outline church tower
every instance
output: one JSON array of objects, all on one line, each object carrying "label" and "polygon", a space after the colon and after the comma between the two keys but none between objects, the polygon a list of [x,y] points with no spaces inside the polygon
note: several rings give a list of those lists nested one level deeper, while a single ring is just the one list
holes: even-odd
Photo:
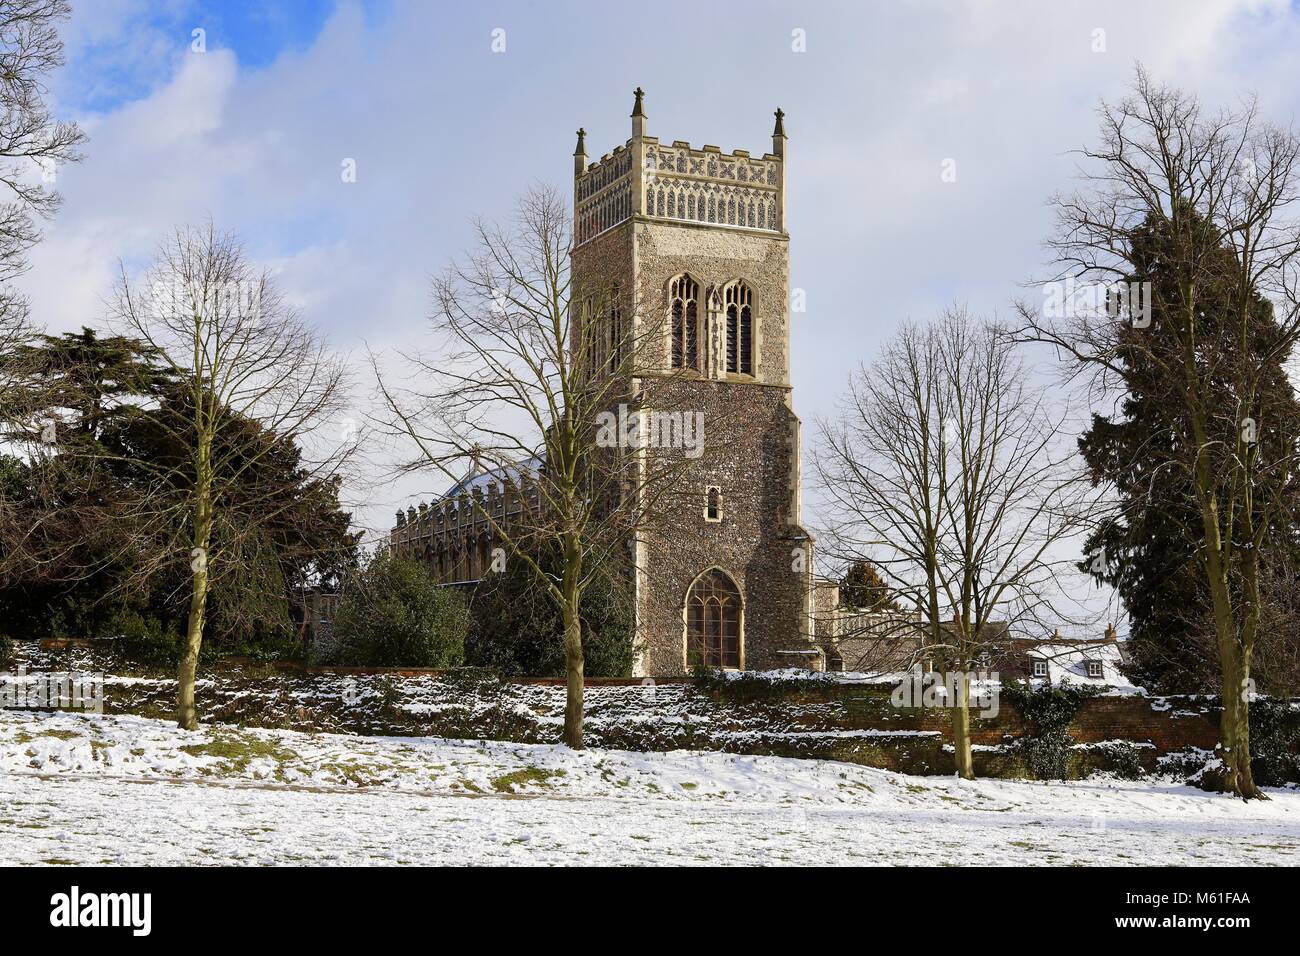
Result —
[{"label": "church tower", "polygon": [[573,277],[575,288],[606,280],[629,292],[619,314],[634,339],[648,338],[647,359],[637,361],[629,390],[645,407],[680,410],[701,420],[707,451],[656,516],[658,529],[634,542],[639,676],[676,676],[696,665],[742,669],[821,666],[811,627],[812,541],[800,524],[800,435],[791,397],[788,237],[785,227],[786,137],[781,110],[776,111],[771,150],[759,156],[678,141],[667,144],[648,134],[643,90],[636,89],[630,140],[589,164],[583,129],[574,154]]}]

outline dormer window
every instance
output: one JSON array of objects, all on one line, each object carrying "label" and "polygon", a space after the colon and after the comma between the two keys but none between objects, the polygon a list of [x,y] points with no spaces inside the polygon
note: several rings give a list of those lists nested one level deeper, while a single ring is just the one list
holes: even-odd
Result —
[{"label": "dormer window", "polygon": [[1032,663],[1032,676],[1036,678],[1044,678],[1048,677],[1048,664],[1046,660],[1040,659],[1034,659]]},{"label": "dormer window", "polygon": [[713,522],[721,522],[721,517],[720,488],[717,486],[709,486],[706,490],[706,503],[704,515],[706,521]]},{"label": "dormer window", "polygon": [[1091,659],[1086,661],[1087,675],[1090,678],[1101,678],[1104,676],[1103,671],[1103,663],[1099,660]]}]

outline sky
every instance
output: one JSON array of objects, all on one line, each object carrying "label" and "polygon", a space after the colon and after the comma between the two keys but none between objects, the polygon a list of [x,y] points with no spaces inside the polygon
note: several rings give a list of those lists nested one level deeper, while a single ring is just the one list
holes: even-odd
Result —
[{"label": "sky", "polygon": [[[36,321],[55,333],[101,322],[119,260],[132,270],[145,264],[169,229],[207,219],[240,235],[252,257],[274,271],[281,288],[338,350],[358,356],[428,345],[429,278],[470,246],[472,217],[505,218],[520,193],[539,180],[569,190],[576,128],[586,127],[589,153],[596,157],[629,138],[633,87],[645,88],[649,134],[762,154],[770,149],[773,110],[785,109],[791,284],[806,295],[807,311],[791,317],[794,407],[806,424],[830,414],[853,368],[869,360],[902,321],[925,319],[956,303],[982,315],[1003,312],[1045,275],[1050,194],[1071,185],[1075,150],[1095,140],[1097,102],[1123,96],[1139,61],[1160,81],[1184,87],[1216,105],[1256,92],[1264,117],[1291,124],[1300,104],[1300,3],[1277,0],[798,2],[511,3],[360,0],[76,0],[65,30],[67,66],[50,80],[50,102],[57,116],[77,120],[89,135],[84,162],[57,171],[64,202],[21,279]],[[435,490],[407,481],[346,489],[360,526],[384,531],[394,511]],[[354,161],[357,181],[344,183],[341,168]]]}]

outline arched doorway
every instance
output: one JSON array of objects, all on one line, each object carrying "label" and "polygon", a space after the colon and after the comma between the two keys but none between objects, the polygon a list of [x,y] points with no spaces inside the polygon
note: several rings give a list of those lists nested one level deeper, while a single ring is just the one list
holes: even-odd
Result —
[{"label": "arched doorway", "polygon": [[731,577],[719,569],[711,568],[699,576],[689,589],[686,600],[686,658],[688,667],[698,666],[739,669],[742,665],[742,603],[739,591]]}]

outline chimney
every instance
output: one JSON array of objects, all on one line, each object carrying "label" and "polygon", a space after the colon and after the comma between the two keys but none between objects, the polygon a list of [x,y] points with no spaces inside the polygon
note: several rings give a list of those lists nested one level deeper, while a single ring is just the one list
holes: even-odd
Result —
[{"label": "chimney", "polygon": [[1115,643],[1118,639],[1117,633],[1112,622],[1108,624],[1104,637],[1107,642]]}]

